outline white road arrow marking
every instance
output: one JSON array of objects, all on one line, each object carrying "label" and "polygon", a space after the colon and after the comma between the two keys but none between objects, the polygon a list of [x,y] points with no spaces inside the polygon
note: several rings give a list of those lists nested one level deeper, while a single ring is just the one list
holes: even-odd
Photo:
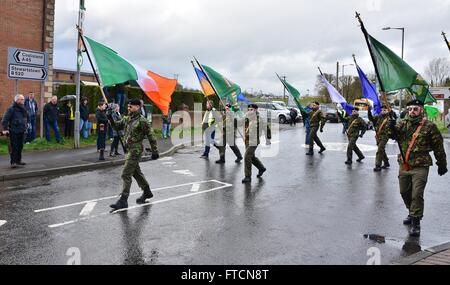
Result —
[{"label": "white road arrow marking", "polygon": [[196,176],[189,170],[177,170],[173,171],[174,173],[188,176]]},{"label": "white road arrow marking", "polygon": [[80,216],[88,216],[93,210],[97,203],[98,202],[88,202],[83,208],[81,212],[80,211]]},{"label": "white road arrow marking", "polygon": [[0,227],[7,223],[8,222],[4,220],[0,220]]}]

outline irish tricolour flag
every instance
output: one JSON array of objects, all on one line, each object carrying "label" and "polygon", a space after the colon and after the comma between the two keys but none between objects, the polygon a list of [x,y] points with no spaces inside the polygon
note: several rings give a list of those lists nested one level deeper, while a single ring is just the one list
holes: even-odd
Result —
[{"label": "irish tricolour flag", "polygon": [[161,76],[155,73],[145,69],[127,60],[110,48],[97,42],[90,38],[85,36],[95,61],[102,86],[109,86],[122,83],[129,81],[136,81],[140,87],[144,92],[161,111],[164,115],[168,115],[169,105],[171,101],[171,96],[176,87],[177,81],[173,79],[169,79]]}]

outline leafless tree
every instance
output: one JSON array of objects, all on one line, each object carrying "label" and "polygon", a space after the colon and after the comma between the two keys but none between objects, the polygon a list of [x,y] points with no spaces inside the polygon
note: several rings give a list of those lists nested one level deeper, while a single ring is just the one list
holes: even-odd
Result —
[{"label": "leafless tree", "polygon": [[427,67],[426,66],[425,72],[427,76],[431,81],[431,85],[437,87],[439,87],[444,86],[446,78],[450,75],[450,63],[448,59],[446,58],[436,58],[432,60],[431,60]]}]

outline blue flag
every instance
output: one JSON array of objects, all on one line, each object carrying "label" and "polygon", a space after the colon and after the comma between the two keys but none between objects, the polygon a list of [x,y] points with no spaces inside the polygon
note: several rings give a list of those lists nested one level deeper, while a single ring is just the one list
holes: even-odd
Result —
[{"label": "blue flag", "polygon": [[246,102],[244,103],[248,104],[251,102],[243,95],[245,94],[241,93],[237,96],[237,100],[239,101]]},{"label": "blue flag", "polygon": [[378,97],[378,95],[376,89],[375,84],[370,83],[365,74],[356,63],[356,66],[359,76],[361,84],[362,92],[363,97],[364,97],[372,101],[373,101],[374,106],[373,111],[374,115],[379,115],[381,112],[381,103]]}]

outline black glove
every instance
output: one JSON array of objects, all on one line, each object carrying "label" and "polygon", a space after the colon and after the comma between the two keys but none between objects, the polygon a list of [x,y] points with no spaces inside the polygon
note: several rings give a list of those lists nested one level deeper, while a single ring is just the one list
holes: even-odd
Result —
[{"label": "black glove", "polygon": [[390,129],[394,129],[396,125],[396,120],[394,119],[389,119],[389,127]]},{"label": "black glove", "polygon": [[320,128],[320,132],[322,133],[323,132],[323,128]]},{"label": "black glove", "polygon": [[152,152],[151,159],[153,160],[157,160],[159,157],[159,152],[155,151],[157,152]]},{"label": "black glove", "polygon": [[448,172],[448,170],[446,166],[438,166],[438,173],[441,177],[442,176]]},{"label": "black glove", "polygon": [[363,138],[363,134],[360,134],[359,137],[362,138]]}]

